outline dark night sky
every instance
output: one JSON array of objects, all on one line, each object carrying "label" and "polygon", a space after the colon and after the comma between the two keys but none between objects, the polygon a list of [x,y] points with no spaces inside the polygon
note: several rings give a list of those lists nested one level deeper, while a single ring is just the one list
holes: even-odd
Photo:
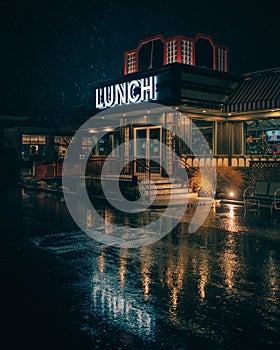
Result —
[{"label": "dark night sky", "polygon": [[276,1],[266,0],[261,7],[254,1],[208,1],[204,0],[180,1],[130,1],[82,0],[46,1],[0,0],[0,43],[1,47],[0,58],[0,114],[37,115],[47,113],[68,114],[73,110],[73,105],[86,104],[87,83],[114,78],[123,74],[123,52],[135,48],[141,39],[161,33],[167,38],[179,34],[193,37],[199,32],[211,35],[217,44],[225,45],[230,48],[230,72],[237,73],[267,69],[279,66],[279,16],[276,10]]}]

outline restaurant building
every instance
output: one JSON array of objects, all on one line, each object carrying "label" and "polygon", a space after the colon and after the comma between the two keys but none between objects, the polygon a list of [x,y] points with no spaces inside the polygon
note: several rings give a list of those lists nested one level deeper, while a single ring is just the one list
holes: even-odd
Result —
[{"label": "restaurant building", "polygon": [[[209,35],[198,34],[193,38],[178,36],[166,39],[159,35],[141,41],[135,49],[124,53],[124,75],[120,78],[89,85],[88,102],[88,117],[94,116],[99,123],[97,129],[109,130],[92,152],[92,141],[97,130],[85,130],[85,135],[82,141],[85,157],[90,151],[92,160],[107,156],[120,144],[129,140],[135,140],[134,157],[148,157],[152,149],[147,146],[145,155],[138,145],[137,138],[146,138],[151,146],[155,142],[162,142],[173,149],[188,166],[195,167],[205,164],[205,151],[203,147],[195,147],[200,151],[194,155],[192,151],[198,141],[195,130],[196,126],[206,139],[211,151],[211,164],[219,166],[248,166],[252,159],[276,161],[280,155],[280,68],[240,75],[229,73],[229,48],[216,44]],[[164,113],[159,110],[152,114],[150,110],[141,109],[144,102],[150,102],[170,107],[172,112]],[[128,115],[118,113],[111,107],[135,104],[135,112]],[[159,164],[162,156],[167,163],[173,161],[158,148],[154,147],[153,152],[158,151]],[[161,170],[154,164],[149,164],[152,172],[160,174]],[[111,109],[112,112],[100,117],[98,112]],[[180,136],[187,141],[181,143]],[[174,132],[170,131],[170,124]]]},{"label": "restaurant building", "polygon": [[[22,164],[47,163],[63,160],[72,136],[85,120],[94,117],[95,128],[85,129],[81,142],[82,146],[79,156],[82,159],[89,156],[93,167],[100,167],[111,151],[116,160],[127,156],[131,150],[126,149],[127,154],[117,154],[118,146],[127,141],[134,140],[133,157],[145,159],[146,166],[133,169],[133,173],[149,171],[156,175],[163,176],[161,165],[163,160],[167,167],[172,161],[171,153],[164,153],[161,147],[150,148],[160,142],[176,152],[187,167],[199,167],[207,162],[204,146],[197,146],[196,127],[202,133],[211,151],[210,160],[212,165],[223,166],[249,166],[251,160],[280,160],[280,68],[244,74],[229,73],[229,51],[227,47],[216,44],[212,37],[201,33],[192,38],[179,35],[165,39],[161,34],[140,41],[136,48],[124,53],[124,74],[118,78],[89,84],[87,106],[79,112],[79,116],[56,125],[48,120],[27,121],[18,126],[11,124],[2,127],[2,134],[16,146],[22,159]],[[131,113],[119,113],[117,106],[123,106],[131,109]],[[149,146],[144,149],[136,141],[145,138]],[[147,110],[146,102],[153,103],[153,110]],[[99,140],[98,133],[105,131],[106,135]],[[148,161],[152,151],[155,161]],[[167,106],[170,111],[161,110],[161,106]],[[107,111],[106,116],[102,115],[101,111]],[[195,148],[198,150],[195,154],[191,151]]]}]

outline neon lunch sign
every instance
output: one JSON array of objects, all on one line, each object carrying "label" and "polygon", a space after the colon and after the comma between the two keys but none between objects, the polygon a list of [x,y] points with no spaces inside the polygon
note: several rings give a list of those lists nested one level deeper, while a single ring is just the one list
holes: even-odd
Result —
[{"label": "neon lunch sign", "polygon": [[131,81],[104,87],[96,89],[96,101],[95,105],[97,109],[102,109],[119,105],[137,103],[152,100],[156,100],[156,85],[157,81],[156,76],[151,76],[151,77],[134,80]]}]

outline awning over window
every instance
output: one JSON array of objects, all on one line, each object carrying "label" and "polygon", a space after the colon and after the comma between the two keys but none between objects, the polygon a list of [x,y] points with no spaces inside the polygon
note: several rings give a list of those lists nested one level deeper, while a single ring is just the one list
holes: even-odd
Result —
[{"label": "awning over window", "polygon": [[257,73],[253,73],[245,75],[244,79],[235,90],[231,96],[227,100],[223,107],[223,112],[227,113],[230,112],[242,112],[262,110],[266,110],[271,109],[280,108],[280,68],[276,69]]}]

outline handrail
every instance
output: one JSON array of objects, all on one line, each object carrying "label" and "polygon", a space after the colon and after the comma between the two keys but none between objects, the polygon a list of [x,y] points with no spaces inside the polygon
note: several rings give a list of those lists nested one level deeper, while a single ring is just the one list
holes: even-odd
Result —
[{"label": "handrail", "polygon": [[[276,199],[279,197],[277,195],[280,190],[280,188],[278,188],[274,193],[274,198]],[[280,196],[279,199],[280,201]]]},{"label": "handrail", "polygon": [[280,203],[280,197],[278,197],[278,192],[280,192],[280,188],[278,188],[274,193],[274,206],[276,210],[279,210],[280,209],[277,205],[279,201]]},{"label": "handrail", "polygon": [[189,170],[191,172],[189,173],[193,173],[196,171],[192,169],[194,168],[194,167],[190,165],[187,161],[185,157],[181,156],[181,159],[180,157],[179,161],[184,167],[184,168]]},{"label": "handrail", "polygon": [[[144,167],[145,171],[145,174],[149,173],[148,174],[148,180],[151,180],[151,169],[149,165],[147,165],[147,162],[140,158],[135,158],[134,160],[135,166],[133,168],[133,174],[135,177],[135,169],[137,165],[137,163]],[[142,182],[142,186],[146,188],[148,190],[149,196],[150,198],[150,191],[151,193],[150,185],[150,181],[147,183],[149,183],[148,188]],[[140,183],[140,182],[137,175],[137,182]],[[146,179],[145,175],[144,178],[145,179]]]},{"label": "handrail", "polygon": [[150,176],[151,172],[151,169],[149,165],[148,166],[145,160],[144,162],[141,158],[137,158],[134,160],[137,164],[137,162],[141,164],[143,167],[144,165],[145,170],[147,171]]},{"label": "handrail", "polygon": [[[192,187],[191,182],[192,181],[189,181],[194,173],[195,173],[195,171],[191,165],[187,163],[186,159],[184,158],[185,159],[180,158],[178,161],[178,164],[176,169],[175,170],[174,168],[175,172],[173,172],[173,176],[178,179],[181,182],[184,184],[188,185],[188,187]],[[186,171],[186,170],[190,173],[191,177],[187,176],[187,182],[185,177],[181,175],[179,170],[183,170]],[[184,167],[180,167],[181,164]]]},{"label": "handrail", "polygon": [[249,192],[250,189],[251,191],[249,194],[249,196],[251,196],[253,192],[254,188],[255,187],[251,185],[247,187],[246,188],[243,193],[243,198],[246,199],[244,198],[248,195],[247,192]]}]

